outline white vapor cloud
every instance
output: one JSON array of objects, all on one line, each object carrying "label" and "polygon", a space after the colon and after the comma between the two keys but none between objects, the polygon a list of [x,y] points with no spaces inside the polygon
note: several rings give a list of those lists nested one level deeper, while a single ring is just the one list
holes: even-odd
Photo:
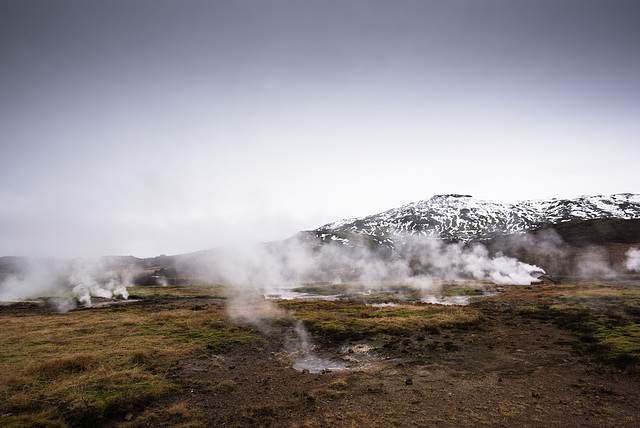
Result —
[{"label": "white vapor cloud", "polygon": [[462,244],[445,243],[440,240],[405,236],[394,251],[384,247],[370,248],[365,245],[328,244],[317,246],[311,241],[306,241],[302,235],[282,242],[227,250],[204,252],[194,257],[184,258],[181,268],[210,282],[232,283],[239,287],[246,287],[253,291],[260,289],[266,292],[272,287],[287,283],[318,281],[363,283],[372,285],[386,281],[392,281],[430,284],[433,279],[490,281],[499,284],[528,284],[544,273],[543,269],[500,254],[492,256],[482,244],[476,244],[469,247]]},{"label": "white vapor cloud", "polygon": [[632,248],[627,251],[626,256],[627,254],[627,259],[625,265],[628,271],[640,272],[640,249]]},{"label": "white vapor cloud", "polygon": [[60,312],[65,312],[76,307],[76,301],[87,307],[92,306],[92,297],[112,298],[119,296],[127,300],[129,295],[127,287],[132,285],[134,271],[131,267],[121,266],[114,268],[107,263],[104,258],[60,260],[48,260],[24,259],[19,271],[9,275],[0,282],[0,302],[13,302],[46,297]]},{"label": "white vapor cloud", "polygon": [[602,247],[592,246],[579,253],[576,262],[577,272],[580,277],[593,277],[612,278],[618,275],[617,273],[610,265],[607,258],[606,252]]}]

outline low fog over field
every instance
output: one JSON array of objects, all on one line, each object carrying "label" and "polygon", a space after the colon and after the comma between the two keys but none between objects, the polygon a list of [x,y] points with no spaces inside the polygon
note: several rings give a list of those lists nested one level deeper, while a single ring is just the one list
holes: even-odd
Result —
[{"label": "low fog over field", "polygon": [[[329,244],[321,245],[303,233],[284,241],[211,250],[185,255],[144,260],[118,257],[65,260],[41,259],[4,259],[3,277],[0,286],[0,301],[16,301],[47,296],[64,311],[78,304],[91,306],[91,297],[128,298],[127,287],[138,283],[164,285],[171,283],[219,283],[232,285],[239,295],[256,293],[267,295],[284,287],[307,283],[330,284],[356,284],[371,289],[381,288],[390,283],[410,285],[426,294],[437,292],[441,280],[456,280],[502,284],[531,284],[549,269],[553,272],[569,258],[575,263],[574,274],[585,279],[614,278],[618,275],[640,271],[640,250],[632,247],[626,252],[623,271],[611,264],[603,247],[590,246],[575,254],[553,231],[535,235],[529,234],[514,235],[503,241],[500,246],[506,253],[515,254],[525,250],[538,264],[526,263],[479,243],[464,244],[407,236],[397,242],[393,249],[380,246]],[[157,266],[158,260],[163,260],[166,266]]]}]

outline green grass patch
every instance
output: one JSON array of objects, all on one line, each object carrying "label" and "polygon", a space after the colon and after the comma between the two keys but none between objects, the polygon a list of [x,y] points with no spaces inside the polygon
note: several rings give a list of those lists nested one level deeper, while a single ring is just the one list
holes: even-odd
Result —
[{"label": "green grass patch", "polygon": [[384,307],[376,307],[353,301],[342,300],[338,301],[293,300],[279,302],[280,306],[291,312],[294,317],[302,321],[310,332],[317,337],[332,340],[359,339],[380,334],[388,334],[404,336],[440,328],[450,328],[467,327],[478,324],[480,320],[480,313],[474,309],[463,307],[453,307],[418,303]]},{"label": "green grass patch", "polygon": [[145,298],[216,298],[223,299],[227,297],[229,286],[220,284],[204,284],[200,285],[186,285],[164,286],[154,285],[156,286],[132,286],[127,288],[130,299]]},{"label": "green grass patch", "polygon": [[475,288],[466,287],[457,285],[444,284],[442,288],[442,296],[475,296],[484,295],[483,291]]},{"label": "green grass patch", "polygon": [[638,290],[612,287],[579,288],[576,293],[563,294],[554,304],[522,308],[519,313],[525,316],[550,321],[567,331],[577,338],[576,348],[584,355],[598,363],[636,375],[640,375],[640,307],[637,300]]}]

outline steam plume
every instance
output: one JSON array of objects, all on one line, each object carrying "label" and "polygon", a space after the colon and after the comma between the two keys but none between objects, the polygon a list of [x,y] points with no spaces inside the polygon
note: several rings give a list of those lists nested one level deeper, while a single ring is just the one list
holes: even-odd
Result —
[{"label": "steam plume", "polygon": [[604,249],[600,247],[593,246],[588,248],[578,256],[576,263],[577,263],[577,271],[580,277],[590,277],[613,278],[618,274],[611,267],[607,259]]},{"label": "steam plume", "polygon": [[640,272],[640,250],[636,248],[632,248],[627,251],[626,256],[627,254],[627,259],[625,265],[628,271]]},{"label": "steam plume", "polygon": [[348,245],[330,243],[322,245],[299,238],[279,243],[274,243],[199,255],[199,257],[188,260],[182,268],[190,270],[192,274],[202,277],[205,281],[235,284],[252,284],[268,293],[270,289],[284,283],[317,281],[340,282],[357,282],[371,284],[384,281],[403,281],[428,283],[433,279],[451,279],[489,281],[499,284],[527,284],[535,280],[544,270],[534,265],[523,263],[514,258],[499,254],[491,256],[486,247],[480,244],[469,246],[447,243],[436,239],[405,237],[397,240],[393,248],[370,247],[365,245]]},{"label": "steam plume", "polygon": [[132,284],[133,269],[124,268],[114,269],[106,263],[102,257],[93,259],[78,259],[71,261],[39,260],[25,259],[18,271],[5,278],[0,284],[0,301],[20,301],[44,297],[51,297],[50,301],[61,313],[73,309],[76,305],[76,300],[85,306],[92,306],[91,297],[100,297],[111,298],[115,296],[120,296],[127,299],[128,295],[127,287]]}]

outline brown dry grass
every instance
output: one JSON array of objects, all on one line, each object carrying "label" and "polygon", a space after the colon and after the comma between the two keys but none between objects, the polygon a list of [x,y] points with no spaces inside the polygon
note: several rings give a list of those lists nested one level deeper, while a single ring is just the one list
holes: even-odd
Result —
[{"label": "brown dry grass", "polygon": [[[268,394],[277,394],[277,388],[255,392],[254,383],[236,379],[240,366],[231,371],[222,362],[211,363],[209,377],[196,370],[193,380],[170,375],[179,371],[177,362],[204,361],[196,357],[231,349],[238,343],[257,339],[257,332],[228,322],[220,298],[198,299],[179,297],[190,293],[175,287],[170,290],[174,297],[149,297],[147,301],[110,308],[96,308],[60,314],[26,308],[21,311],[0,307],[0,364],[0,425],[9,427],[42,426],[95,426],[115,424],[119,421],[127,426],[210,426],[216,415],[201,403],[214,397],[229,411],[236,411],[238,426],[258,426],[276,421],[284,403],[287,411],[298,412],[297,419],[291,419],[292,426],[399,426],[411,418],[411,414],[376,409],[378,422],[371,424],[371,410],[348,409],[336,410],[336,405],[353,400],[364,393],[383,403],[395,396],[382,391],[411,393],[418,383],[409,388],[400,380],[400,386],[379,387],[384,377],[363,385],[357,374],[347,378],[322,378],[294,394],[289,391],[276,402],[260,401]],[[492,325],[490,317],[502,312],[567,322],[590,330],[590,338],[612,349],[623,350],[626,355],[637,356],[639,300],[638,289],[588,284],[538,287],[506,286],[507,293],[483,299],[489,306],[461,307],[402,302],[394,306],[376,307],[357,301],[290,301],[277,303],[284,315],[274,320],[274,331],[286,331],[298,318],[318,338],[329,340],[332,347],[343,339],[366,338],[398,343],[395,348],[380,347],[380,352],[414,359],[461,352]],[[503,401],[489,413],[485,408],[440,420],[452,424],[462,421],[479,425],[526,417],[527,408],[522,406],[526,395]],[[475,352],[455,363],[455,367],[477,360]],[[413,367],[408,364],[388,369],[401,374]],[[617,407],[603,407],[599,412],[606,416],[616,411]],[[259,362],[260,358],[278,358],[257,353],[248,361]],[[277,373],[271,365],[269,369],[259,373],[260,378]],[[301,375],[292,373],[285,379],[298,383]],[[423,420],[436,423],[442,414]],[[125,424],[125,416],[131,412],[136,416]],[[464,335],[470,341],[460,342],[455,335]],[[227,372],[234,380],[219,376]],[[454,381],[445,378],[439,385]],[[481,330],[465,331],[481,325]],[[186,287],[195,293],[199,287]],[[242,347],[243,352],[254,347]]]},{"label": "brown dry grass", "polygon": [[0,372],[0,412],[7,416],[2,419],[3,426],[83,426],[99,424],[116,415],[122,416],[133,409],[179,390],[180,386],[167,381],[163,375],[175,361],[200,354],[206,349],[220,349],[229,344],[254,338],[249,331],[224,322],[224,311],[219,307],[211,306],[198,310],[175,308],[153,312],[133,306],[115,309],[101,308],[74,311],[64,314],[38,312],[29,316],[17,317],[10,313],[0,312],[0,322],[3,326],[0,336],[0,360],[4,369]]}]

